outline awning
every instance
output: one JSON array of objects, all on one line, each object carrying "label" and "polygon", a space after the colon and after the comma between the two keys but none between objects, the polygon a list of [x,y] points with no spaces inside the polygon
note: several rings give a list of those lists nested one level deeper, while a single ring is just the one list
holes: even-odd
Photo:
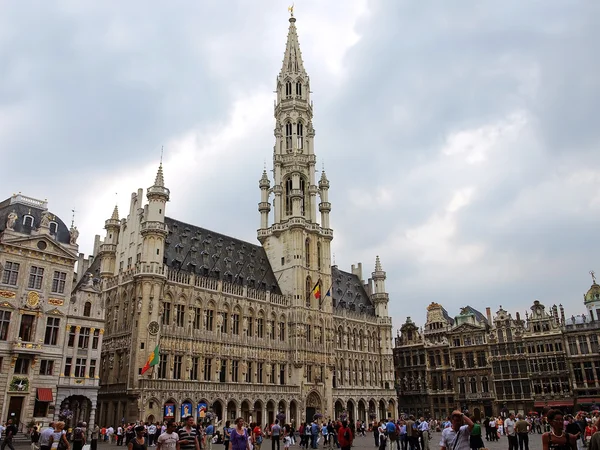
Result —
[{"label": "awning", "polygon": [[562,400],[554,400],[552,401],[541,401],[535,402],[534,407],[540,407],[542,408],[548,406],[548,407],[561,406],[570,407],[574,406],[572,401]]},{"label": "awning", "polygon": [[41,402],[53,402],[53,396],[52,389],[50,388],[37,388],[37,400]]},{"label": "awning", "polygon": [[577,400],[577,404],[587,404],[600,403],[600,398],[592,397],[579,397]]}]

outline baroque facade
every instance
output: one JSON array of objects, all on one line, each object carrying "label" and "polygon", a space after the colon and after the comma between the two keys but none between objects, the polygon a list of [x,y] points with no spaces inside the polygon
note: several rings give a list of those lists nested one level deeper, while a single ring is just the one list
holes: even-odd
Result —
[{"label": "baroque facade", "polygon": [[[74,267],[78,257],[78,231],[73,225],[69,228],[61,219],[48,210],[47,203],[18,193],[0,203],[0,404],[2,421],[10,418],[19,423],[33,421],[47,423],[58,416],[58,408],[64,400],[73,400],[72,407],[78,400],[86,407],[76,409],[75,413],[86,419],[92,418],[99,382],[97,374],[91,367],[92,361],[99,361],[99,341],[94,359],[85,358],[68,347],[71,341],[70,330],[78,329],[86,321],[79,316],[85,316],[85,302],[89,301],[96,316],[98,327],[103,321],[103,312],[97,309],[93,299],[79,301],[71,295],[75,280]],[[71,373],[67,372],[67,363],[72,364]]]},{"label": "baroque facade", "polygon": [[[372,275],[365,283],[360,263],[348,273],[331,264],[331,242],[334,234],[329,224],[328,180],[323,170],[316,181],[313,116],[309,78],[303,66],[294,17],[291,17],[282,69],[276,81],[275,138],[272,185],[265,169],[259,181],[260,192],[258,246],[165,216],[170,195],[160,166],[154,184],[146,192],[148,203],[144,204],[142,189],[132,195],[128,216],[120,218],[117,208],[105,223],[106,235],[95,252],[100,263],[103,302],[107,309],[105,340],[100,369],[101,385],[99,410],[101,424],[136,419],[155,420],[211,410],[220,419],[240,416],[265,424],[280,414],[296,424],[319,413],[328,418],[346,411],[354,419],[395,416],[397,402],[393,382],[392,327],[385,284],[386,275],[377,257]],[[160,363],[142,375],[140,370],[154,347],[159,346]]]},{"label": "baroque facade", "polygon": [[600,325],[600,287],[593,276],[593,284],[584,296],[585,314],[566,318],[562,305],[551,307],[549,311],[536,299],[523,319],[519,312],[513,316],[501,307],[492,319],[491,310],[487,307],[485,316],[470,307],[463,308],[458,316],[452,319],[441,305],[433,303],[428,306],[427,319],[424,329],[420,328],[409,318],[403,324],[395,341],[394,356],[400,411],[443,418],[453,409],[467,409],[479,416],[531,411],[551,407],[561,408],[568,411],[586,408],[600,402],[600,362],[598,340]]}]

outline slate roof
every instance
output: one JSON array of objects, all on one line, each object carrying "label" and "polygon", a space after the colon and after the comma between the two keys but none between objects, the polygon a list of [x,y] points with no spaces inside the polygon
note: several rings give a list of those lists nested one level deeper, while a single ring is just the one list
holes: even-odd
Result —
[{"label": "slate roof", "polygon": [[340,270],[337,266],[331,266],[333,284],[331,293],[332,295],[334,310],[348,309],[354,311],[361,312],[365,312],[371,315],[375,316],[375,309],[364,286],[358,276],[354,274]]},{"label": "slate roof", "polygon": [[[6,227],[7,218],[10,212],[14,210],[18,217],[14,227],[15,232],[31,235],[32,231],[36,229],[40,226],[42,215],[48,210],[18,202],[11,203],[12,196],[0,203],[0,232],[4,231]],[[70,232],[66,224],[56,215],[49,213],[53,216],[53,221],[58,224],[57,233],[53,235],[58,242],[66,244],[70,244]],[[31,215],[34,219],[33,227],[24,225],[23,215]]]},{"label": "slate roof", "polygon": [[281,294],[277,280],[268,260],[266,253],[262,246],[250,243],[203,228],[165,217],[165,223],[168,228],[168,235],[165,242],[164,257],[164,263],[169,267],[187,272],[219,279]]},{"label": "slate roof", "polygon": [[461,313],[463,315],[463,311],[467,313],[470,313],[475,315],[477,321],[481,323],[482,322],[487,324],[488,322],[487,317],[477,310],[467,305],[466,307],[462,308]]},{"label": "slate roof", "polygon": [[101,258],[95,258],[90,266],[85,273],[77,283],[75,287],[73,288],[73,292],[76,292],[88,283],[90,273],[92,275],[91,279],[92,283],[91,284],[95,286],[99,286],[100,278],[100,274]]}]

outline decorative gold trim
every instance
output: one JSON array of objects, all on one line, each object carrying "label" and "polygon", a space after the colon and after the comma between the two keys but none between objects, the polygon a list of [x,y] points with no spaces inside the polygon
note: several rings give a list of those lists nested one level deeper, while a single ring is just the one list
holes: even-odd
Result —
[{"label": "decorative gold trim", "polygon": [[0,291],[0,298],[14,298],[16,297],[16,293],[11,291]]},{"label": "decorative gold trim", "polygon": [[55,306],[63,306],[64,304],[64,299],[53,298],[49,298],[47,303],[50,305]]}]

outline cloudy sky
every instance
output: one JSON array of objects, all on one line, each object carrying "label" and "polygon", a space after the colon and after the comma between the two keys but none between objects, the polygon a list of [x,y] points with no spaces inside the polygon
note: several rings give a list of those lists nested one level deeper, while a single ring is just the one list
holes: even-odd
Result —
[{"label": "cloudy sky", "polygon": [[[598,57],[600,2],[570,0],[522,1],[295,0],[295,11],[305,66],[310,75],[315,111],[316,151],[320,166],[324,162],[331,184],[333,243],[336,261],[343,270],[361,260],[368,276],[378,253],[387,272],[394,324],[399,326],[408,314],[422,324],[428,302],[441,302],[453,316],[466,304],[484,311],[486,306],[523,312],[536,298],[546,304],[563,303],[569,314],[583,312],[582,295],[591,284],[590,269],[600,270],[600,65]],[[273,92],[283,56],[288,23],[287,2],[280,0],[82,2],[78,1],[23,1],[2,2],[0,18],[0,114],[1,198],[16,192],[49,200],[51,210],[68,222],[75,208],[82,250],[89,253],[116,201],[122,214],[127,213],[130,193],[153,182],[163,144],[166,182],[172,193],[167,215],[252,242],[256,241],[258,184],[265,159],[270,165],[273,143]]]}]

